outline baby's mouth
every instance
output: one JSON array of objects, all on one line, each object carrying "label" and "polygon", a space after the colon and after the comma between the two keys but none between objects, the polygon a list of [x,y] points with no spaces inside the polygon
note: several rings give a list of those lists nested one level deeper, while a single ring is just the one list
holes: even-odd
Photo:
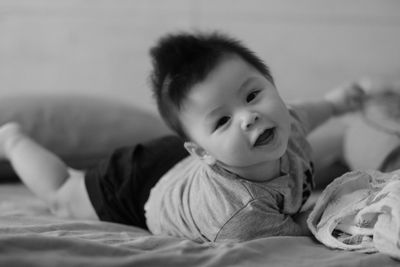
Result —
[{"label": "baby's mouth", "polygon": [[265,130],[264,130],[258,137],[256,141],[253,146],[255,147],[257,146],[261,146],[265,145],[271,141],[274,137],[275,132],[275,128],[270,128]]}]

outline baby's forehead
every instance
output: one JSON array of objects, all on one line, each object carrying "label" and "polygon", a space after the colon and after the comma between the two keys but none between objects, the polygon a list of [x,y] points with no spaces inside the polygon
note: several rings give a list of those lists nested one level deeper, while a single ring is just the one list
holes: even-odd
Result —
[{"label": "baby's forehead", "polygon": [[189,109],[192,111],[197,110],[198,113],[209,112],[228,102],[253,84],[265,83],[265,77],[260,72],[238,56],[231,56],[224,59],[211,71],[201,79],[191,85],[187,88],[185,96],[181,102],[181,112],[185,112]]}]

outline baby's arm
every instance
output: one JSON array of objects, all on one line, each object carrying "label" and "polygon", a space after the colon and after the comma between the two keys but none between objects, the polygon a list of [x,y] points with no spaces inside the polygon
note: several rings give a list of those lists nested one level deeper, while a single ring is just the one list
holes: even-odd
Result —
[{"label": "baby's arm", "polygon": [[89,199],[84,182],[83,172],[68,168],[57,156],[35,142],[21,131],[19,125],[15,123],[9,123],[0,127],[0,156],[4,157],[9,160],[15,171],[28,188],[40,198],[45,201],[53,213],[61,217],[66,217],[99,220]]},{"label": "baby's arm", "polygon": [[294,222],[298,224],[304,233],[307,233],[307,235],[311,235],[311,232],[308,227],[307,222],[308,217],[311,212],[312,209],[307,209],[309,210],[302,211],[294,216],[293,217]]},{"label": "baby's arm", "polygon": [[286,214],[282,213],[280,206],[274,198],[274,196],[265,194],[262,198],[257,198],[251,201],[245,206],[236,212],[230,217],[228,219],[218,231],[213,241],[245,241],[263,237],[276,236],[306,236],[311,234],[306,224],[306,220],[309,211],[306,211],[293,215]]},{"label": "baby's arm", "polygon": [[311,131],[328,120],[329,119],[334,116],[339,116],[344,114],[348,112],[354,111],[360,109],[365,98],[365,93],[359,84],[353,83],[335,89],[320,99],[292,103],[292,106],[298,109],[302,114],[306,116],[309,128],[309,131]]}]

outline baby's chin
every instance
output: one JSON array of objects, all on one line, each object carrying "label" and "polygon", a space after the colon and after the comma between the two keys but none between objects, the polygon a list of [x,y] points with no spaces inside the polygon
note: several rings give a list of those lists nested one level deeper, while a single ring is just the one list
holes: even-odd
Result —
[{"label": "baby's chin", "polygon": [[288,142],[283,143],[285,144],[281,144],[275,149],[271,152],[266,146],[266,150],[260,149],[256,149],[248,151],[246,156],[239,152],[236,152],[241,154],[241,157],[237,158],[230,157],[228,158],[217,158],[217,162],[219,162],[221,166],[227,166],[239,168],[248,168],[253,166],[257,166],[261,164],[267,164],[268,162],[272,162],[280,159],[285,153],[287,149]]}]

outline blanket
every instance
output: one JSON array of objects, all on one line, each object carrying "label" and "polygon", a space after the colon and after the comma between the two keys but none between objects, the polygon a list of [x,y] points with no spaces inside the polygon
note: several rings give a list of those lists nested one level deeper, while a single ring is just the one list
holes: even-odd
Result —
[{"label": "blanket", "polygon": [[328,248],[319,242],[308,236],[294,237],[288,236],[260,238],[255,240],[238,243],[207,243],[199,244],[186,239],[151,234],[143,229],[119,224],[97,221],[82,221],[61,219],[53,216],[42,202],[37,198],[22,184],[9,185],[3,184],[0,188],[0,266],[37,266],[43,267],[64,266],[111,267],[134,266],[172,266],[176,267],[185,266],[201,267],[248,266],[269,266],[273,267],[290,266],[302,267],[339,266],[359,267],[364,266],[399,266],[399,262],[382,253],[364,254],[357,251],[345,251]]},{"label": "blanket", "polygon": [[388,173],[384,173],[377,171],[355,171],[347,173],[333,181],[323,192],[310,214],[307,222],[310,229],[316,238],[328,247],[346,250],[355,250],[369,253],[378,251],[400,260],[400,170]]}]

